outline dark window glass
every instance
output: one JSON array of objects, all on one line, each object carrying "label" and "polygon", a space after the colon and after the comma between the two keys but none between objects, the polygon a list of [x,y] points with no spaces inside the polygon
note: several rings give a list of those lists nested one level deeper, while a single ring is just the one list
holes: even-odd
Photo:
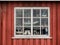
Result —
[{"label": "dark window glass", "polygon": [[33,17],[40,17],[40,10],[38,9],[33,9]]},{"label": "dark window glass", "polygon": [[23,16],[23,12],[22,9],[16,9],[16,17],[22,17]]},{"label": "dark window glass", "polygon": [[33,27],[33,35],[40,35],[40,27]]},{"label": "dark window glass", "polygon": [[31,35],[31,27],[24,27],[24,35]]},{"label": "dark window glass", "polygon": [[46,27],[42,27],[41,30],[41,34],[44,35],[48,35],[48,28]]},{"label": "dark window glass", "polygon": [[44,17],[48,17],[48,9],[41,9],[41,16]]}]

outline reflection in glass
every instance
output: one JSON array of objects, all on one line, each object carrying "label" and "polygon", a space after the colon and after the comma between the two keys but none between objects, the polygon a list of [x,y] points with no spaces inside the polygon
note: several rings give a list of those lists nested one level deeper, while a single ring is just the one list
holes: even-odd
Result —
[{"label": "reflection in glass", "polygon": [[23,16],[23,12],[22,9],[16,9],[16,17],[22,17]]},{"label": "reflection in glass", "polygon": [[41,18],[41,26],[48,26],[48,18]]},{"label": "reflection in glass", "polygon": [[33,18],[33,26],[40,26],[40,18]]},{"label": "reflection in glass", "polygon": [[40,17],[40,9],[33,9],[33,17]]},{"label": "reflection in glass", "polygon": [[24,9],[24,17],[31,17],[31,9]]},{"label": "reflection in glass", "polygon": [[41,27],[41,34],[44,35],[48,35],[48,27]]},{"label": "reflection in glass", "polygon": [[31,19],[29,18],[24,18],[24,26],[31,26]]},{"label": "reflection in glass", "polygon": [[33,34],[36,35],[40,35],[40,27],[33,27]]},{"label": "reflection in glass", "polygon": [[21,27],[16,27],[16,34],[18,35],[22,35],[23,33],[23,28]]},{"label": "reflection in glass", "polygon": [[24,35],[30,35],[31,33],[31,27],[24,27]]},{"label": "reflection in glass", "polygon": [[44,17],[48,17],[48,9],[41,9],[41,16]]},{"label": "reflection in glass", "polygon": [[23,25],[22,22],[22,18],[16,18],[16,26],[22,26]]}]

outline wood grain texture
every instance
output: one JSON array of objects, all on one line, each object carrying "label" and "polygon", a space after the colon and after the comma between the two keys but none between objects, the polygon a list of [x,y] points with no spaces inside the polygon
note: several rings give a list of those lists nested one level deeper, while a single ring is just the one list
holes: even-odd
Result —
[{"label": "wood grain texture", "polygon": [[30,45],[33,45],[33,39],[30,39]]},{"label": "wood grain texture", "polygon": [[57,32],[57,44],[60,45],[60,3],[58,1],[57,6],[57,14],[58,18],[57,22],[58,20],[57,24],[58,22],[57,29],[58,27]]},{"label": "wood grain texture", "polygon": [[9,12],[5,14],[7,14],[7,33],[6,31],[7,35],[6,33],[7,37],[7,43],[8,41],[7,45],[12,45],[11,42],[11,29],[12,31],[11,24],[12,24],[11,21],[12,17],[11,19],[11,6],[10,2],[8,3],[7,4],[7,12]]},{"label": "wood grain texture", "polygon": [[2,42],[1,38],[2,39],[1,35],[2,37],[2,32],[1,34],[2,31],[1,24],[2,26],[1,21],[1,15],[2,17],[1,13],[2,9],[1,11],[1,2],[0,5],[0,45],[3,45],[1,44]]},{"label": "wood grain texture", "polygon": [[[12,11],[11,9],[11,13],[12,17],[11,15],[12,19],[11,22],[12,20],[12,37],[10,38],[14,37],[14,8],[16,4],[17,3],[13,2],[11,4],[12,9],[11,7]],[[17,41],[15,39],[11,41],[13,42],[13,45],[17,45]]]},{"label": "wood grain texture", "polygon": [[[4,2],[0,4],[0,7],[2,11],[0,14],[0,33],[1,31],[0,36],[0,41],[1,39],[0,44],[3,45],[60,45],[60,32],[59,34],[60,30],[60,3],[52,2],[5,2],[4,4]],[[14,38],[14,7],[50,7],[50,36],[53,38],[51,39],[12,39],[13,36]],[[2,14],[2,18],[1,16]],[[2,7],[1,8],[1,6],[2,6]],[[2,41],[2,42],[1,43],[1,41]]]},{"label": "wood grain texture", "polygon": [[53,3],[53,45],[56,45],[56,5],[57,4]]},{"label": "wood grain texture", "polygon": [[7,22],[6,17],[6,3],[2,4],[2,45],[6,45],[6,20]]}]

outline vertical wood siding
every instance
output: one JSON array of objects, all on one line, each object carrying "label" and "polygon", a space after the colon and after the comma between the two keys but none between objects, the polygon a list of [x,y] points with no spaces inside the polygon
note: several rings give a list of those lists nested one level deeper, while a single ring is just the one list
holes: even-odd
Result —
[{"label": "vertical wood siding", "polygon": [[[0,45],[60,45],[60,2],[56,3],[58,2],[0,2]],[[14,35],[14,7],[50,7],[50,34],[52,35],[49,35],[53,38],[51,39],[12,39],[12,38]]]}]

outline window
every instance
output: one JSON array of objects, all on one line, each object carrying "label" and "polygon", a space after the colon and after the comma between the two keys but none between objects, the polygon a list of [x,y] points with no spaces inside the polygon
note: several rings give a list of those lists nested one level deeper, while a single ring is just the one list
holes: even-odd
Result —
[{"label": "window", "polygon": [[48,37],[50,36],[50,11],[49,7],[15,7],[14,10],[14,35],[15,37],[24,38],[35,38]]}]

